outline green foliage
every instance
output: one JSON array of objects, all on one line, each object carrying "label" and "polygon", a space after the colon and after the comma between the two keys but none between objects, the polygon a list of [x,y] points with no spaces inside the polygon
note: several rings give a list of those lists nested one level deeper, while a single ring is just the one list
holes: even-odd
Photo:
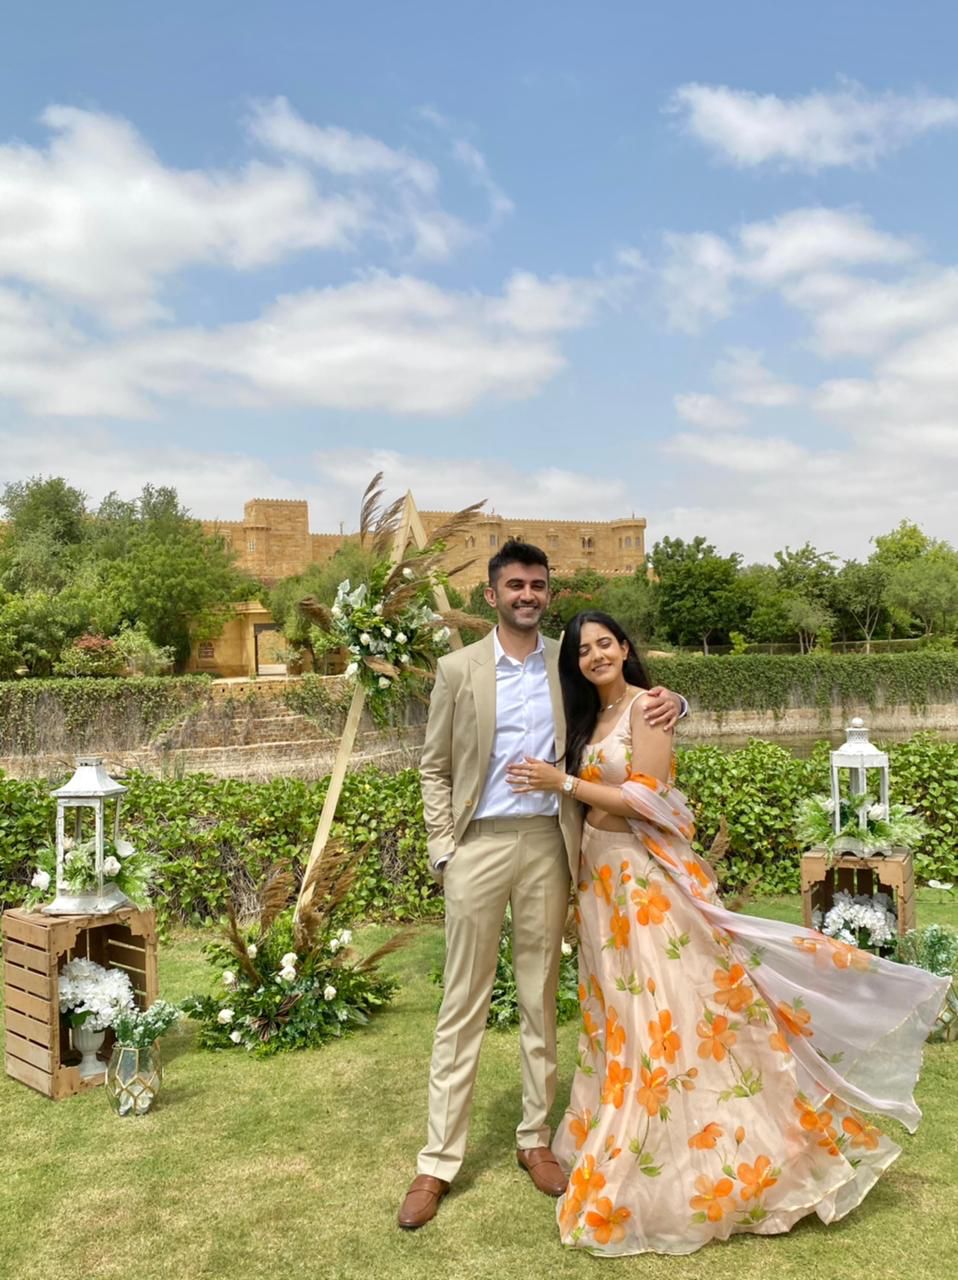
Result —
[{"label": "green foliage", "polygon": [[919,733],[906,742],[890,748],[891,778],[891,800],[910,806],[923,820],[927,829],[925,837],[916,850],[915,871],[923,880],[935,877],[954,881],[958,876],[958,743],[944,743],[931,733]]},{"label": "green foliage", "polygon": [[150,740],[157,731],[183,718],[206,699],[210,683],[209,677],[201,675],[172,678],[155,677],[90,679],[82,677],[0,683],[0,755],[13,755],[135,748]]},{"label": "green foliage", "polygon": [[307,942],[295,930],[291,908],[274,920],[263,934],[255,928],[239,935],[245,956],[226,942],[213,942],[203,948],[220,978],[215,993],[189,997],[183,1004],[184,1013],[200,1022],[199,1043],[208,1050],[243,1049],[259,1057],[321,1045],[368,1021],[372,1012],[388,1003],[396,989],[395,981],[378,973],[375,966],[360,960],[348,946],[349,938],[330,921]]},{"label": "green foliage", "polygon": [[125,660],[112,639],[96,634],[88,633],[77,637],[65,648],[54,668],[54,675],[70,677],[114,677],[124,674]]},{"label": "green foliage", "polygon": [[152,1047],[159,1038],[173,1027],[180,1017],[180,1011],[175,1005],[163,1000],[156,1000],[148,1009],[142,1010],[135,1007],[121,1012],[114,1023],[114,1029],[116,1044],[122,1047],[145,1049]]},{"label": "green foliage", "polygon": [[900,705],[919,710],[930,703],[958,701],[958,654],[926,650],[893,654],[721,655],[708,658],[681,656],[648,660],[651,679],[686,695],[694,709],[720,713],[737,708],[783,713],[791,706],[817,706],[825,718],[833,704],[848,708]]},{"label": "green foliage", "polygon": [[942,924],[935,923],[909,931],[898,942],[896,958],[905,963],[915,965],[939,976],[958,976],[958,932]]},{"label": "green foliage", "polygon": [[698,536],[689,543],[667,537],[654,546],[652,562],[658,581],[657,591],[659,616],[663,630],[675,642],[680,644],[701,643],[707,654],[709,638],[725,636],[741,621],[741,597],[737,583],[740,561],[738,554],[722,558],[704,538]]},{"label": "green foliage", "polygon": [[958,623],[958,553],[945,543],[933,543],[929,549],[913,560],[896,566],[889,572],[886,595],[890,605],[912,615],[920,623],[925,635],[940,634],[952,636]]}]

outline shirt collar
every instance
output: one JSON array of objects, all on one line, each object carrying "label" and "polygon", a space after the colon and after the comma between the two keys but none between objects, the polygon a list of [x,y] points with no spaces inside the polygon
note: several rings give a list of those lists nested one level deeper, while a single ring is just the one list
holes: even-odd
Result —
[{"label": "shirt collar", "polygon": [[[496,666],[504,659],[511,663],[518,663],[520,666],[519,660],[513,658],[504,651],[498,636],[498,625],[493,629],[493,640]],[[529,656],[539,655],[544,653],[544,643],[542,634],[540,631],[538,634],[536,647]]]}]

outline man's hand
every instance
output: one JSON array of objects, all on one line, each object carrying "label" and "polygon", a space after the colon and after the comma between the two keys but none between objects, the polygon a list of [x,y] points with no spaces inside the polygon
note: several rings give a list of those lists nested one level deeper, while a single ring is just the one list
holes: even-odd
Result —
[{"label": "man's hand", "polygon": [[673,729],[683,709],[683,701],[679,695],[662,686],[657,686],[649,690],[643,702],[643,710],[644,718],[649,725],[668,731]]}]

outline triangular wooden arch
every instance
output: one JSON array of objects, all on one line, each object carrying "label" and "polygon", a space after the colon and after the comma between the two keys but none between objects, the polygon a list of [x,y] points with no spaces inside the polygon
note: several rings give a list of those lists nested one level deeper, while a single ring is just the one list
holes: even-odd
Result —
[{"label": "triangular wooden arch", "polygon": [[[301,884],[308,885],[312,871],[324,852],[335,816],[349,762],[351,758],[365,703],[365,687],[357,682],[352,698],[321,814]],[[421,550],[428,545],[428,539],[411,491],[406,492],[402,515],[394,539],[390,558],[394,565],[401,561],[410,542]],[[445,589],[440,585],[436,585],[434,594],[440,611],[447,612],[450,606]],[[312,896],[312,889],[307,896],[301,891],[296,906],[296,915],[308,906]],[[459,649],[463,643],[458,629],[451,629],[450,646]]]}]

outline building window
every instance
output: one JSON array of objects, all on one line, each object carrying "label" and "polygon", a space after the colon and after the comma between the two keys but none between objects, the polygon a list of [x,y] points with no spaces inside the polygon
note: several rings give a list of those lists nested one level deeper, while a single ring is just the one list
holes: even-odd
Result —
[{"label": "building window", "polygon": [[247,542],[247,548],[248,552],[256,552],[256,541],[255,537],[248,537]]},{"label": "building window", "polygon": [[557,548],[559,545],[559,536],[555,534],[549,534],[548,537],[548,544],[550,548]]},{"label": "building window", "polygon": [[626,572],[630,572],[629,573],[633,572],[633,565],[628,563],[625,567]]},{"label": "building window", "polygon": [[465,539],[465,544],[466,548],[474,548],[476,544],[475,536],[471,535]]},{"label": "building window", "polygon": [[593,539],[591,536],[586,536],[581,538],[582,550],[592,550],[594,546]]},{"label": "building window", "polygon": [[632,544],[632,540],[631,536],[626,536],[625,541],[625,548],[631,548]]},{"label": "building window", "polygon": [[498,546],[498,536],[495,534],[489,534],[489,543],[490,547],[494,548]]},{"label": "building window", "polygon": [[199,656],[200,660],[210,660],[214,659],[214,645],[210,642],[199,644]]}]

